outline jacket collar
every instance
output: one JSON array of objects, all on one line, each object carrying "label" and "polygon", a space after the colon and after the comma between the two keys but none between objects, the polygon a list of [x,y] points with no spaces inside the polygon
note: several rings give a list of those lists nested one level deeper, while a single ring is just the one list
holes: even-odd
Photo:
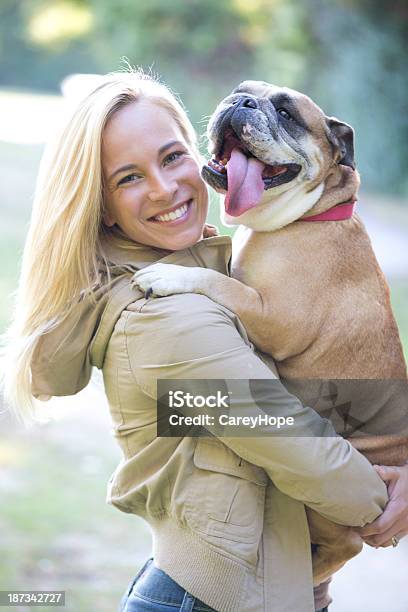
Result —
[{"label": "jacket collar", "polygon": [[210,268],[224,274],[229,274],[229,267],[232,250],[231,238],[227,236],[217,236],[205,238],[188,248],[177,251],[171,251],[157,248],[131,241],[120,230],[116,229],[104,234],[101,239],[101,250],[107,261],[112,275],[116,276],[128,272],[132,273],[156,262]]}]

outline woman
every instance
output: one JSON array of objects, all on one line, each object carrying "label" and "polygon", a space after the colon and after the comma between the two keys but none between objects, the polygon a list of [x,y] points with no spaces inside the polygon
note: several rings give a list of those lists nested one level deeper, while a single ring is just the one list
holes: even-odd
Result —
[{"label": "woman", "polygon": [[[230,238],[221,236],[206,237],[207,192],[199,172],[200,161],[193,130],[184,111],[166,87],[138,73],[110,75],[82,101],[43,158],[25,251],[15,319],[9,333],[6,391],[9,400],[26,420],[36,415],[33,399],[76,393],[88,383],[93,365],[102,369],[115,432],[124,457],[109,481],[108,501],[120,509],[144,517],[153,532],[153,557],[148,560],[124,594],[120,609],[127,612],[138,610],[301,611],[315,611],[308,529],[303,504],[308,504],[339,523],[363,527],[380,515],[387,501],[385,486],[370,464],[311,410],[302,406],[276,381],[272,361],[258,358],[239,320],[229,311],[201,295],[176,295],[155,300],[141,294],[132,283],[133,273],[155,261],[209,267],[228,273]],[[196,391],[194,381],[235,380],[241,385],[239,399],[231,398],[230,413],[258,409],[242,378],[275,382],[267,390],[264,409],[291,414],[303,427],[290,430],[293,437],[271,436],[270,426],[258,427],[256,437],[157,437],[156,380],[176,380],[183,392]],[[325,607],[330,599],[321,593],[316,608]],[[317,437],[304,437],[304,427],[313,429]]]}]

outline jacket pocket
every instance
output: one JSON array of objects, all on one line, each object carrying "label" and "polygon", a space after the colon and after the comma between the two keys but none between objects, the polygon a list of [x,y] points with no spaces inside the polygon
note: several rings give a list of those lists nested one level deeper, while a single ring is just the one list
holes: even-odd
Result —
[{"label": "jacket pocket", "polygon": [[238,542],[254,542],[258,541],[262,532],[266,485],[269,480],[264,470],[242,459],[216,438],[198,438],[193,457],[194,467],[188,503],[188,519],[191,525],[195,530],[208,535]]}]

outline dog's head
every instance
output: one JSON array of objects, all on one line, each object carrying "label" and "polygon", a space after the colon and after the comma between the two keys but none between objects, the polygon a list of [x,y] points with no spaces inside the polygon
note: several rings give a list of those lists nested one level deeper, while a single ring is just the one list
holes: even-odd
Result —
[{"label": "dog's head", "polygon": [[[242,223],[256,229],[274,229],[296,219],[312,208],[323,192],[325,180],[334,167],[341,165],[354,169],[353,130],[349,125],[327,116],[310,98],[296,91],[256,81],[244,81],[219,104],[210,120],[208,127],[209,147],[212,157],[202,171],[203,180],[218,191],[226,193],[225,204],[226,222],[230,224]],[[262,227],[267,216],[261,213],[271,204],[278,213],[279,220]]]}]

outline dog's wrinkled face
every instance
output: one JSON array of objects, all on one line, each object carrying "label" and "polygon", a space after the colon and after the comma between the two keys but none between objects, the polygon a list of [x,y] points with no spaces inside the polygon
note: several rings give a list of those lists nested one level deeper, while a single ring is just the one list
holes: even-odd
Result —
[{"label": "dog's wrinkled face", "polygon": [[344,164],[354,168],[353,151],[353,131],[351,127],[333,118],[326,117],[322,111],[310,98],[296,91],[256,81],[245,81],[220,103],[209,122],[208,133],[212,158],[203,169],[202,175],[206,182],[218,191],[226,192],[225,211],[230,219],[238,217],[256,207],[273,201],[290,191],[299,191],[300,185],[303,193],[311,192],[323,182],[333,164]]}]

